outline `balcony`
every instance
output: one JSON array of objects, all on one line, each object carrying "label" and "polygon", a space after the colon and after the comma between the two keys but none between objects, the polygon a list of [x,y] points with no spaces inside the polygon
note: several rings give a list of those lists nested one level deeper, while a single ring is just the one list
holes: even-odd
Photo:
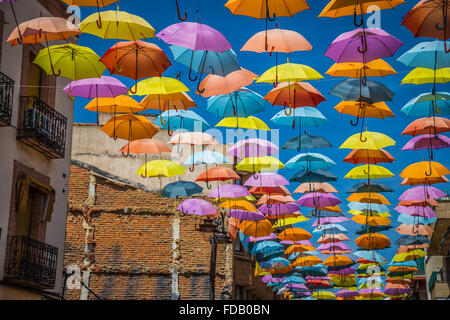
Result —
[{"label": "balcony", "polygon": [[430,236],[430,246],[427,251],[427,255],[431,256],[436,255],[444,255],[448,252],[450,245],[450,203],[446,202],[440,202],[440,206],[435,209],[437,216],[437,221],[433,224],[434,229],[434,233]]},{"label": "balcony", "polygon": [[5,270],[4,280],[18,284],[29,286],[41,289],[52,289],[55,285],[58,250],[58,248],[52,246],[29,238],[24,236],[8,236],[7,241],[6,263]]},{"label": "balcony", "polygon": [[429,288],[430,292],[431,300],[444,299],[450,299],[450,272],[442,271],[435,271],[434,273],[433,271],[429,280]]},{"label": "balcony", "polygon": [[4,74],[0,72],[0,126],[9,126],[11,123],[12,111],[12,107],[14,87],[14,81]]},{"label": "balcony", "polygon": [[43,102],[38,97],[32,96],[22,96],[20,99],[20,105],[22,112],[17,135],[17,138],[26,144],[49,157],[50,159],[63,158],[65,153],[65,147],[67,120],[64,116]]}]

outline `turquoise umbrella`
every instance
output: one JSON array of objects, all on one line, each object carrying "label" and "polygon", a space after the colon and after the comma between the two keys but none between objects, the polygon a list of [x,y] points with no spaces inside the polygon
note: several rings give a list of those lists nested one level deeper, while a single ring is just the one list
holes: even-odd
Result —
[{"label": "turquoise umbrella", "polygon": [[302,153],[292,157],[286,164],[285,162],[285,167],[290,169],[305,170],[308,172],[319,169],[328,169],[336,165],[334,161],[327,157],[319,153]]},{"label": "turquoise umbrella", "polygon": [[201,193],[203,189],[197,184],[193,182],[187,181],[178,181],[167,184],[162,190],[161,195],[166,198],[180,198],[189,197],[192,195]]},{"label": "turquoise umbrella", "polygon": [[399,57],[397,60],[410,67],[421,67],[431,69],[439,69],[443,68],[450,67],[450,55],[445,52],[443,42],[444,41],[436,40],[434,41],[426,42],[422,42],[416,45],[412,48]]},{"label": "turquoise umbrella", "polygon": [[387,261],[384,257],[375,251],[373,250],[359,250],[352,253],[358,257],[372,261],[374,261],[380,263],[386,263]]},{"label": "turquoise umbrella", "polygon": [[321,225],[320,229],[318,228],[316,228],[311,232],[316,233],[330,234],[343,233],[347,233],[348,231],[346,228],[338,224],[334,224],[333,223],[329,224]]},{"label": "turquoise umbrella", "polygon": [[289,266],[290,265],[290,261],[284,258],[278,257],[276,258],[274,258],[267,261],[261,262],[261,267],[265,269],[281,269]]},{"label": "turquoise umbrella", "polygon": [[183,164],[185,166],[193,165],[198,164],[211,164],[230,163],[230,161],[222,154],[217,152],[211,151],[202,151],[194,154],[189,157]]},{"label": "turquoise umbrella", "polygon": [[242,88],[229,94],[218,95],[210,97],[207,101],[207,111],[214,114],[218,117],[224,118],[231,117],[246,117],[265,110],[265,101],[262,96],[246,88]]},{"label": "turquoise umbrella", "polygon": [[309,135],[305,133],[305,134],[298,137],[291,138],[291,139],[284,143],[284,145],[280,148],[283,149],[297,149],[299,152],[301,146],[306,149],[310,149],[323,148],[332,147],[332,144],[328,141],[322,137],[318,136]]},{"label": "turquoise umbrella", "polygon": [[[416,97],[411,100],[401,108],[401,111],[408,116],[423,117],[433,117],[433,116],[449,114],[450,112],[450,92],[436,92],[435,94],[431,93],[423,93]],[[435,108],[434,103],[437,103]]]},{"label": "turquoise umbrella", "polygon": [[426,218],[417,216],[413,216],[406,214],[399,214],[398,218],[397,219],[398,222],[403,223],[409,225],[415,225],[419,224],[424,225],[430,224],[436,222],[436,217]]},{"label": "turquoise umbrella", "polygon": [[306,280],[303,278],[299,276],[287,276],[282,282],[283,284],[290,283],[301,283],[306,284]]},{"label": "turquoise umbrella", "polygon": [[234,71],[240,70],[240,67],[237,56],[233,50],[229,49],[222,52],[199,50],[193,50],[181,46],[173,45],[169,47],[173,54],[175,61],[190,68],[189,71],[189,79],[192,81],[196,81],[198,77],[192,78],[191,73],[192,70],[199,74],[214,74],[222,77]]},{"label": "turquoise umbrella", "polygon": [[[173,135],[170,133],[171,129],[185,129],[189,131],[202,131],[206,130],[209,126],[206,120],[199,115],[192,111],[188,110],[178,109],[180,110],[168,110],[162,113],[161,116],[156,118],[153,122],[153,124],[159,126],[164,129],[168,130],[169,135]],[[164,126],[161,122],[161,119],[165,122]]]},{"label": "turquoise umbrella", "polygon": [[349,202],[347,205],[350,209],[354,210],[365,211],[379,212],[380,213],[389,212],[389,208],[386,205],[373,203],[350,202]]}]

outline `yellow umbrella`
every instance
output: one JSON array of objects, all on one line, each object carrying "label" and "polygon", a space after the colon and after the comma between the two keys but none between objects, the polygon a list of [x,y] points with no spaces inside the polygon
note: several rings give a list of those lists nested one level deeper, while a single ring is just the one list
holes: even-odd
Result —
[{"label": "yellow umbrella", "polygon": [[285,218],[281,219],[278,219],[273,225],[274,228],[283,227],[297,223],[310,220],[308,218],[302,215],[297,215],[299,216]]},{"label": "yellow umbrella", "polygon": [[322,291],[317,291],[312,294],[312,296],[314,299],[321,300],[331,300],[336,299],[336,295],[333,293],[329,291],[321,290]]},{"label": "yellow umbrella", "polygon": [[349,196],[346,200],[353,202],[372,203],[383,204],[390,205],[390,203],[382,194],[378,193],[365,192],[363,193],[354,193]]},{"label": "yellow umbrella", "polygon": [[173,78],[163,77],[153,77],[141,81],[136,84],[136,92],[129,92],[130,95],[136,95],[140,96],[147,95],[153,95],[157,94],[162,95],[166,95],[174,93],[184,92],[188,92],[189,90],[182,82],[178,80]]},{"label": "yellow umbrella", "polygon": [[[155,30],[147,21],[140,17],[117,9],[118,10],[105,11],[93,14],[89,16],[80,23],[80,30],[84,33],[88,33],[104,39],[120,39],[134,41],[146,38],[151,38],[155,36]],[[98,21],[102,21],[100,25]]]},{"label": "yellow umbrella", "polygon": [[144,116],[140,116],[132,114],[124,114],[112,117],[106,124],[102,126],[102,130],[111,137],[116,140],[118,138],[130,141],[151,138],[157,133],[159,128],[148,121]]},{"label": "yellow umbrella", "polygon": [[120,0],[100,0],[102,1],[96,0],[61,0],[69,6],[91,7],[97,7],[98,15],[98,19],[97,24],[99,28],[102,28],[102,23],[100,15],[100,7],[105,7],[113,3],[115,3],[119,1]]},{"label": "yellow umbrella", "polygon": [[95,98],[88,103],[85,107],[86,110],[108,113],[133,113],[146,110],[136,100],[128,96],[124,95],[119,95],[119,96],[112,98],[107,97],[103,98]]},{"label": "yellow umbrella", "polygon": [[365,64],[357,62],[353,62],[337,63],[333,64],[325,73],[329,75],[335,77],[345,77],[360,78],[365,76],[368,77],[383,77],[389,75],[395,74],[397,73],[388,63],[381,59],[377,59],[369,62]]},{"label": "yellow umbrella", "polygon": [[418,84],[439,83],[446,83],[450,81],[450,67],[442,68],[437,70],[419,67],[414,69],[410,72],[402,79],[401,84],[415,84],[420,85]]},{"label": "yellow umbrella", "polygon": [[186,168],[180,164],[176,162],[168,160],[155,160],[147,162],[138,169],[137,174],[143,177],[170,177],[183,174],[186,172]]},{"label": "yellow umbrella", "polygon": [[378,212],[372,212],[370,213],[358,210],[350,210],[347,212],[353,215],[369,216],[386,217],[391,217],[391,215],[387,212],[380,213]]},{"label": "yellow umbrella", "polygon": [[426,255],[425,251],[420,249],[416,249],[408,252],[401,253],[397,253],[392,259],[393,261],[398,262],[414,260],[419,259],[425,256]]},{"label": "yellow umbrella", "polygon": [[239,227],[240,231],[245,234],[252,237],[257,238],[265,236],[269,236],[272,232],[272,225],[268,219],[264,219],[266,220],[257,221],[253,221],[245,220],[241,222],[240,221]]},{"label": "yellow umbrella", "polygon": [[383,119],[387,117],[394,117],[394,115],[390,109],[385,102],[380,102],[369,104],[364,102],[352,101],[343,101],[334,107],[339,113],[351,115],[356,117],[375,118]]},{"label": "yellow umbrella", "polygon": [[412,164],[408,166],[400,173],[400,177],[404,178],[421,179],[432,178],[436,178],[441,177],[445,175],[450,174],[450,171],[446,167],[439,163],[434,161],[423,161]]},{"label": "yellow umbrella", "polygon": [[[333,18],[351,15],[361,15],[367,13],[367,10],[370,6],[375,5],[377,6],[377,10],[391,9],[395,7],[400,4],[404,3],[404,0],[331,0],[319,15],[319,17],[329,17]],[[355,18],[355,25],[356,23],[356,16]]]},{"label": "yellow umbrella", "polygon": [[315,249],[315,247],[307,245],[304,245],[295,244],[291,245],[286,249],[284,253],[285,255],[289,255],[295,253],[299,253],[307,251],[314,251]]},{"label": "yellow umbrella", "polygon": [[376,165],[372,165],[366,164],[367,165],[362,165],[354,168],[347,173],[344,177],[345,178],[356,179],[371,179],[388,178],[394,176],[392,172],[385,168],[381,166]]},{"label": "yellow umbrella", "polygon": [[257,78],[256,83],[272,83],[275,85],[279,82],[297,82],[307,80],[317,80],[323,78],[317,71],[307,65],[291,63],[286,63],[271,68],[264,72],[261,76]]},{"label": "yellow umbrella", "polygon": [[243,159],[240,163],[236,165],[236,170],[239,171],[255,172],[266,171],[273,171],[284,168],[284,166],[282,162],[276,158],[272,156],[264,156],[262,157],[248,157]]},{"label": "yellow umbrella", "polygon": [[242,117],[233,117],[223,118],[220,122],[215,125],[216,127],[220,127],[241,128],[246,129],[263,130],[270,131],[270,129],[262,120],[258,118],[253,116],[250,116],[246,118]]},{"label": "yellow umbrella", "polygon": [[395,145],[396,142],[388,136],[384,134],[377,132],[366,131],[363,133],[355,134],[348,138],[339,148],[356,149],[363,149],[378,150],[382,148]]}]

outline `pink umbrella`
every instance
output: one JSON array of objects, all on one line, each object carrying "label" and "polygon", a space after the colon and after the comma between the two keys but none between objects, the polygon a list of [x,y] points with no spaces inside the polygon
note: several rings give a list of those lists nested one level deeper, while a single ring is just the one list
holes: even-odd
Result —
[{"label": "pink umbrella", "polygon": [[408,141],[401,150],[414,150],[437,149],[448,148],[450,145],[450,138],[443,135],[439,135],[429,134],[417,136]]},{"label": "pink umbrella", "polygon": [[336,205],[340,203],[342,203],[337,197],[330,193],[307,193],[309,194],[305,194],[296,202],[301,206],[315,208],[331,207]]},{"label": "pink umbrella", "polygon": [[244,186],[257,187],[275,187],[289,184],[288,180],[281,175],[273,172],[260,172],[262,173],[252,175],[245,181]]},{"label": "pink umbrella", "polygon": [[265,216],[260,212],[253,212],[242,210],[230,210],[229,214],[230,216],[239,220],[259,221],[264,220],[265,218]]},{"label": "pink umbrella", "polygon": [[272,233],[268,236],[265,236],[256,238],[251,236],[249,236],[249,238],[244,242],[255,242],[260,241],[273,240],[278,238],[278,236],[276,234]]},{"label": "pink umbrella", "polygon": [[217,187],[208,194],[208,197],[213,198],[236,198],[245,197],[251,195],[249,191],[244,187],[239,185],[233,184],[225,184],[227,185],[222,185]]},{"label": "pink umbrella", "polygon": [[430,207],[416,206],[398,206],[393,209],[400,213],[407,214],[413,216],[418,216],[428,218],[437,217],[437,215]]},{"label": "pink umbrella", "polygon": [[213,205],[209,202],[205,200],[199,199],[187,199],[183,201],[177,206],[177,209],[185,214],[195,215],[202,216],[217,216],[218,214],[217,210],[214,205]]},{"label": "pink umbrella", "polygon": [[319,183],[321,182],[315,182],[311,183],[303,183],[297,187],[294,191],[294,193],[309,193],[314,192],[309,190],[316,190],[316,192],[331,193],[335,193],[339,192],[330,184],[325,182]]},{"label": "pink umbrella", "polygon": [[404,201],[425,201],[429,199],[438,199],[442,197],[446,196],[446,194],[440,190],[434,187],[428,186],[419,186],[417,187],[411,188],[407,190],[400,195],[399,200]]},{"label": "pink umbrella", "polygon": [[297,244],[300,245],[309,246],[313,246],[312,242],[309,240],[292,241],[286,240],[282,240],[284,241],[280,241],[280,244],[289,245]]},{"label": "pink umbrella", "polygon": [[334,248],[334,249],[345,250],[350,250],[350,248],[349,246],[345,244],[340,242],[335,242],[337,243],[328,243],[322,244],[317,247],[318,250],[330,250]]},{"label": "pink umbrella", "polygon": [[299,210],[299,206],[294,202],[290,203],[277,203],[269,205],[265,204],[264,204],[259,207],[259,211],[264,214],[273,216],[284,215],[288,215],[293,213]]},{"label": "pink umbrella", "polygon": [[228,155],[238,157],[238,158],[255,157],[266,156],[278,153],[280,148],[273,143],[269,141],[263,139],[255,138],[248,139],[239,141],[230,147],[227,152]]},{"label": "pink umbrella", "polygon": [[350,220],[344,216],[339,216],[341,217],[322,217],[316,220],[312,225],[314,227],[321,225],[335,223],[339,223],[344,222]]}]

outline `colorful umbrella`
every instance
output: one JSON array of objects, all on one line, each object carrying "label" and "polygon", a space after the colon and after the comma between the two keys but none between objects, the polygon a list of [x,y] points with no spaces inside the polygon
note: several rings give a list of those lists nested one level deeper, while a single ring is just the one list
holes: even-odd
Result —
[{"label": "colorful umbrella", "polygon": [[240,158],[252,157],[267,156],[278,153],[279,149],[278,146],[268,140],[256,138],[251,138],[249,139],[241,140],[234,144],[228,149],[227,153],[228,155]]},{"label": "colorful umbrella", "polygon": [[241,117],[245,118],[256,113],[263,111],[265,102],[262,96],[248,89],[243,88],[228,94],[218,95],[209,98],[207,102],[207,111],[214,114],[218,117],[224,118],[229,117]]},{"label": "colorful umbrella", "polygon": [[214,217],[218,215],[217,209],[209,202],[205,200],[199,199],[187,199],[183,201],[177,206],[177,209],[185,214]]},{"label": "colorful umbrella", "polygon": [[249,116],[245,118],[239,117],[230,117],[222,119],[222,120],[214,126],[219,127],[226,127],[237,128],[257,130],[261,130],[270,131],[270,128],[260,119],[256,117],[252,116]]},{"label": "colorful umbrella", "polygon": [[113,3],[115,3],[119,1],[120,0],[100,0],[102,1],[94,0],[61,0],[64,2],[69,6],[76,6],[93,7],[97,7],[98,14],[98,18],[97,23],[98,28],[102,28],[102,23],[100,11],[100,7],[105,7]]},{"label": "colorful umbrella", "polygon": [[229,94],[243,87],[251,84],[258,76],[252,72],[243,68],[239,69],[241,70],[234,71],[230,73],[223,77],[221,76],[210,74],[205,77],[198,87],[196,93],[206,98],[207,97],[215,96],[216,95]]},{"label": "colorful umbrella", "polygon": [[184,198],[192,196],[192,195],[201,193],[203,189],[197,184],[193,182],[187,181],[178,181],[167,184],[162,190],[161,195],[166,198]]},{"label": "colorful umbrella", "polygon": [[401,134],[404,135],[411,135],[413,136],[425,134],[432,134],[434,131],[436,134],[450,131],[450,119],[439,117],[431,117],[429,118],[423,118],[417,119],[409,124],[403,131]]}]

